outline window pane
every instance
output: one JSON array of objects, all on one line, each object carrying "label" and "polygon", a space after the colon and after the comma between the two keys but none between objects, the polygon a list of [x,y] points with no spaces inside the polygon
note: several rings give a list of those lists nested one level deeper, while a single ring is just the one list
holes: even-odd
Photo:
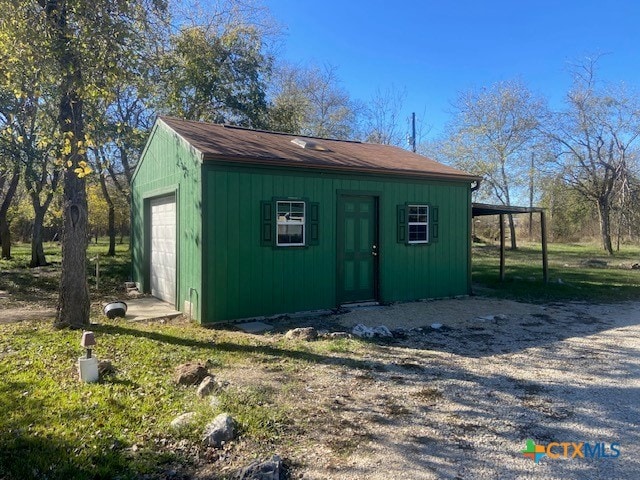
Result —
[{"label": "window pane", "polygon": [[427,225],[419,224],[409,225],[409,241],[412,242],[423,241],[427,241]]},{"label": "window pane", "polygon": [[300,244],[304,242],[303,233],[303,225],[278,225],[278,244]]},{"label": "window pane", "polygon": [[413,223],[426,223],[428,220],[428,206],[419,206],[415,205],[408,207],[408,222]]},{"label": "window pane", "polygon": [[278,218],[277,216],[278,232],[277,245],[304,244],[305,202],[278,201],[277,206]]}]

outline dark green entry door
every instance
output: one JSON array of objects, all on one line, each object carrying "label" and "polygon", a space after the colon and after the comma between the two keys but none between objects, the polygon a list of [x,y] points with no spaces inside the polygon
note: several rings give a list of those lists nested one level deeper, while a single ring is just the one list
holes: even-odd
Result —
[{"label": "dark green entry door", "polygon": [[340,195],[338,199],[337,250],[338,265],[337,292],[339,303],[376,300],[378,284],[377,274],[378,270],[378,254],[377,197],[365,196]]}]

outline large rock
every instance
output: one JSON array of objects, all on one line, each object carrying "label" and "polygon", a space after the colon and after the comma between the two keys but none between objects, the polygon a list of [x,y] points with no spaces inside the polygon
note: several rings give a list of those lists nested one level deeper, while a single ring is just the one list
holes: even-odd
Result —
[{"label": "large rock", "polygon": [[208,446],[219,448],[225,443],[235,438],[235,421],[228,413],[223,413],[219,415],[205,427],[205,432],[203,438],[203,445]]},{"label": "large rock", "polygon": [[175,370],[175,380],[177,384],[184,385],[192,385],[199,384],[205,377],[209,375],[208,371],[205,365],[199,362],[189,362],[178,366]]},{"label": "large rock", "polygon": [[177,429],[175,430],[180,430],[186,427],[191,424],[194,419],[196,415],[196,412],[188,412],[180,415],[172,420],[170,424],[172,428]]},{"label": "large rock", "polygon": [[285,338],[288,339],[301,340],[308,341],[315,340],[318,336],[317,330],[313,327],[303,327],[301,328],[297,328],[290,330],[285,334]]},{"label": "large rock", "polygon": [[357,324],[352,330],[352,334],[362,338],[385,337],[393,337],[393,335],[389,329],[386,326],[382,325],[375,327],[369,327],[365,325],[361,324]]},{"label": "large rock", "polygon": [[255,461],[245,467],[236,474],[236,480],[281,480],[282,476],[282,461],[278,455],[273,455],[270,460],[262,462]]},{"label": "large rock", "polygon": [[209,375],[203,379],[198,387],[197,392],[198,397],[204,397],[210,394],[219,388],[218,385],[213,376]]}]

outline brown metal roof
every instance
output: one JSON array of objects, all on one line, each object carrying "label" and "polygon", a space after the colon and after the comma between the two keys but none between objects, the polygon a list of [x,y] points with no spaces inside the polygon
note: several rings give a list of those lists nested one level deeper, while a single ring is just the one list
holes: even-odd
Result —
[{"label": "brown metal roof", "polygon": [[[170,117],[160,117],[159,120],[171,128],[202,154],[203,161],[212,160],[229,160],[238,162],[279,166],[302,166],[306,168],[313,168],[372,173],[390,173],[403,175],[433,177],[469,181],[480,180],[477,177],[422,156],[397,147],[359,142],[315,138],[272,132],[253,130],[231,126],[183,120]],[[292,142],[295,138],[307,143],[306,149]]]}]

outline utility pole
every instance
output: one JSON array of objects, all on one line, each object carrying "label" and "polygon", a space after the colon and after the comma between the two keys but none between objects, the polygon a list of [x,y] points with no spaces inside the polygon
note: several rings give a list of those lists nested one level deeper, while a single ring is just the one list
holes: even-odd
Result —
[{"label": "utility pole", "polygon": [[[533,209],[534,191],[535,158],[535,154],[532,150],[531,154],[531,158],[529,176],[529,207]],[[533,218],[533,214],[531,211],[529,214],[529,241],[533,240],[532,239],[533,227],[532,228]]]},{"label": "utility pole", "polygon": [[412,148],[412,152],[416,153],[416,133],[415,116],[415,112],[413,112],[412,115],[412,121],[411,119],[412,125],[412,132],[410,140],[410,143]]}]

